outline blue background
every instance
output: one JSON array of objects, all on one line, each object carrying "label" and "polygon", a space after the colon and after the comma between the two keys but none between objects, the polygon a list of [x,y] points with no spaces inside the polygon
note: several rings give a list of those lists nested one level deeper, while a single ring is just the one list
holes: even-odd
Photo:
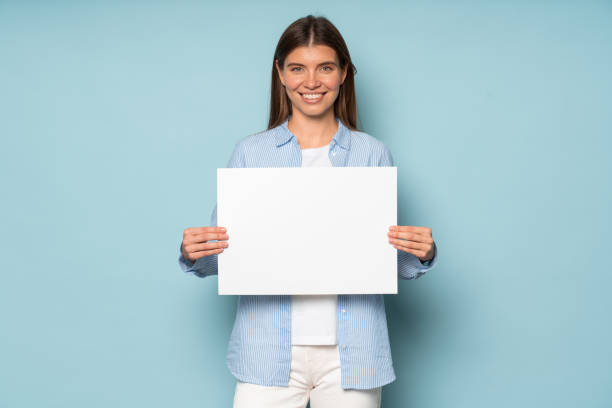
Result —
[{"label": "blue background", "polygon": [[176,261],[184,227],[207,225],[216,197],[216,168],[225,166],[236,140],[266,128],[272,58],[278,37],[290,22],[309,13],[326,15],[342,32],[358,70],[356,81],[361,128],[389,145],[399,171],[400,224],[430,226],[440,250],[439,266],[417,281],[400,281],[400,295],[385,296],[397,381],[383,389],[383,407],[611,407],[612,403],[611,246],[612,2],[443,1],[402,3],[258,2],[4,2],[0,2],[0,106],[2,217],[0,308],[0,407],[230,407],[235,383],[224,363],[237,297],[217,297],[217,277],[202,279],[182,274]]}]

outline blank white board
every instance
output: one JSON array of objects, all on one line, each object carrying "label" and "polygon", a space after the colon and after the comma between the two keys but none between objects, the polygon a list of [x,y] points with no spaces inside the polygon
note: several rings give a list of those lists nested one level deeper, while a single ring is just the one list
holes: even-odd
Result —
[{"label": "blank white board", "polygon": [[218,257],[218,293],[222,295],[347,294],[397,293],[397,251],[388,241],[389,226],[397,224],[397,167],[309,167],[305,168],[239,168],[217,169],[217,225],[227,227],[229,245]]}]

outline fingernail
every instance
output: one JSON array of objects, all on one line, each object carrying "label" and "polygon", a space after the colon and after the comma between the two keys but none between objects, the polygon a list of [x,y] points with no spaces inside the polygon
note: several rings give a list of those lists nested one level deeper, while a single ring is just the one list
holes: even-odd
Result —
[{"label": "fingernail", "polygon": [[223,227],[219,230],[222,232],[225,232],[226,230],[227,229]]}]

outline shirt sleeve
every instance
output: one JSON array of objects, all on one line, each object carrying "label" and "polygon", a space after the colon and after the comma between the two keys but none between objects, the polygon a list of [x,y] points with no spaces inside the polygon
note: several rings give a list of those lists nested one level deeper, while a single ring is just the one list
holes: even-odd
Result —
[{"label": "shirt sleeve", "polygon": [[416,255],[400,250],[398,250],[398,277],[401,279],[405,279],[409,280],[419,278],[429,270],[434,268],[437,262],[438,255],[437,254],[437,246],[434,241],[434,255],[432,259],[422,263]]},{"label": "shirt sleeve", "polygon": [[[179,253],[180,255],[178,261],[183,272],[203,278],[207,276],[218,274],[218,253],[200,258],[193,262],[185,258],[182,253],[181,247],[179,247]],[[210,226],[216,226],[217,222],[216,211],[217,207],[215,204],[211,217]],[[209,242],[217,242],[215,239]]]},{"label": "shirt sleeve", "polygon": [[[418,278],[436,266],[438,256],[437,253],[438,252],[436,243],[434,241],[434,254],[433,258],[427,261],[423,262],[415,255],[401,250],[397,250],[398,254],[398,277],[401,279],[405,279],[409,280]],[[381,143],[382,150],[378,164],[380,166],[393,166],[393,158],[389,149],[385,145]]]},{"label": "shirt sleeve", "polygon": [[[183,272],[203,278],[212,275],[218,274],[218,253],[200,258],[193,262],[185,258],[182,253],[181,247],[179,247],[179,255],[178,262],[180,267]],[[228,168],[239,167],[244,167],[244,154],[240,142],[236,144],[227,166]],[[217,226],[217,204],[215,204],[210,219],[210,226]],[[217,240],[212,240],[209,242],[217,242]]]}]

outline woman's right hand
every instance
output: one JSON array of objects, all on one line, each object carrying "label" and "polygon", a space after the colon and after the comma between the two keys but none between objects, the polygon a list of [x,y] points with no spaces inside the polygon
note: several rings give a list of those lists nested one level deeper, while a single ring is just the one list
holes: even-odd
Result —
[{"label": "woman's right hand", "polygon": [[[194,263],[198,259],[203,257],[221,253],[224,249],[228,247],[228,236],[224,227],[196,227],[185,229],[181,249],[184,258]],[[207,242],[212,240],[217,240],[220,242]]]}]

